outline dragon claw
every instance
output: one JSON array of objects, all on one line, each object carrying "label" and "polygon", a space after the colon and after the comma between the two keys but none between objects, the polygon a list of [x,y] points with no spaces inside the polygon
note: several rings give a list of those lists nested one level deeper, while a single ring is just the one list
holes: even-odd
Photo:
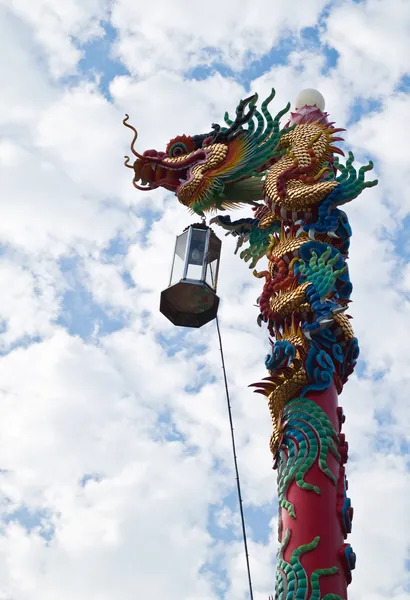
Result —
[{"label": "dragon claw", "polygon": [[318,321],[320,328],[324,328],[333,323],[333,320],[334,319],[325,317],[318,320]]},{"label": "dragon claw", "polygon": [[342,313],[346,311],[348,307],[346,306],[338,306],[333,309],[332,310],[332,314],[336,315]]}]

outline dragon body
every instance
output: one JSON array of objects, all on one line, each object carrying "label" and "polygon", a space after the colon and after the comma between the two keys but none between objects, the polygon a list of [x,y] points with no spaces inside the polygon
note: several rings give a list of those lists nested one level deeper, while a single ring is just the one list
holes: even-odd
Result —
[{"label": "dragon body", "polygon": [[[133,184],[138,189],[150,190],[162,187],[172,192],[193,214],[213,216],[212,221],[237,238],[237,251],[243,246],[239,256],[250,264],[256,277],[265,280],[258,301],[259,310],[258,325],[265,324],[270,335],[271,351],[264,362],[269,375],[254,387],[267,398],[273,429],[270,446],[278,472],[281,523],[283,517],[287,527],[286,540],[280,525],[279,534],[282,545],[279,558],[276,599],[295,597],[319,598],[318,575],[325,574],[326,598],[344,598],[356,557],[344,540],[347,533],[340,524],[351,521],[352,509],[345,493],[346,485],[343,465],[347,457],[338,409],[337,398],[355,366],[359,351],[347,311],[352,291],[347,264],[351,230],[347,215],[340,207],[354,199],[366,188],[376,185],[377,181],[365,181],[365,174],[373,167],[372,162],[356,170],[351,151],[344,165],[335,155],[345,156],[336,143],[343,140],[327,115],[314,101],[298,107],[283,128],[279,122],[289,109],[289,104],[273,118],[268,107],[275,94],[274,89],[258,110],[256,94],[240,102],[233,120],[225,113],[225,127],[214,123],[210,132],[192,136],[181,135],[171,140],[164,152],[149,150],[140,155],[134,147],[138,132],[124,118],[124,124],[135,132],[131,147],[135,160],[132,165],[126,156],[126,166],[133,170]],[[299,503],[308,503],[324,489],[335,506],[335,524],[327,526],[339,528],[337,540],[320,542],[320,537],[303,540],[295,530]],[[310,583],[304,577],[303,594],[295,588],[299,575],[297,557],[301,555],[297,547],[310,548]],[[249,205],[253,215],[232,221],[229,215],[215,213]],[[311,556],[323,554],[335,553],[335,565],[318,565]],[[328,465],[320,448],[332,449]],[[266,259],[266,267],[260,271],[254,269],[261,259]],[[317,483],[305,483],[310,473]],[[303,463],[303,478],[297,475]]]}]

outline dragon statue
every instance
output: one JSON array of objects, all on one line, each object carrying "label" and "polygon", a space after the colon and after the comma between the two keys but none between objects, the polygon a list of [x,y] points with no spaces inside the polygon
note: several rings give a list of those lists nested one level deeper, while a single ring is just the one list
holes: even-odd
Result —
[{"label": "dragon statue", "polygon": [[[213,124],[210,132],[192,136],[182,135],[171,140],[163,153],[150,149],[141,154],[134,149],[137,133],[125,117],[124,124],[135,133],[130,147],[136,159],[131,165],[127,156],[125,165],[133,171],[133,185],[139,190],[151,190],[161,187],[174,193],[179,201],[196,215],[214,214],[211,221],[238,238],[236,252],[246,243],[240,254],[264,283],[258,302],[259,310],[258,325],[266,324],[270,337],[271,351],[264,362],[269,374],[262,382],[254,384],[256,391],[266,396],[273,426],[270,447],[278,474],[279,536],[275,600],[308,599],[338,600],[347,598],[347,589],[356,560],[352,547],[344,541],[351,530],[353,511],[348,497],[344,464],[347,460],[347,443],[341,430],[344,417],[337,398],[356,364],[360,350],[347,313],[352,291],[347,264],[351,231],[347,215],[340,207],[354,199],[366,188],[376,185],[377,181],[365,181],[365,173],[373,168],[372,162],[356,170],[351,151],[344,164],[337,158],[345,153],[336,145],[342,139],[324,109],[324,98],[314,90],[303,90],[286,124],[281,128],[280,121],[290,108],[290,103],[273,118],[268,108],[275,94],[273,90],[257,109],[257,93],[239,102],[234,120],[225,114],[225,125]],[[250,205],[253,216],[232,221],[229,215],[215,213]],[[258,272],[255,267],[264,256],[268,265]]]}]

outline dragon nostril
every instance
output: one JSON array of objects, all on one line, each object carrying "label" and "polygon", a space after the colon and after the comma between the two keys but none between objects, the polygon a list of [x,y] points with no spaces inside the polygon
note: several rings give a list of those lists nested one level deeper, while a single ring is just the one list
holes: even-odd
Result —
[{"label": "dragon nostril", "polygon": [[156,157],[158,156],[158,152],[154,149],[148,149],[150,150],[146,150],[143,154],[144,157],[148,157],[151,158]]}]

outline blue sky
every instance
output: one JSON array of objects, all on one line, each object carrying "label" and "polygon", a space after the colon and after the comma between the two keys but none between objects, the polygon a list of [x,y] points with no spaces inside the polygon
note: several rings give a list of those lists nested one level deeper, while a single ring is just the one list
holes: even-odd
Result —
[{"label": "blue sky", "polygon": [[[159,292],[167,285],[174,238],[191,220],[181,207],[162,191],[145,199],[133,188],[121,161],[130,139],[120,122],[127,111],[139,130],[138,151],[164,143],[175,134],[200,133],[251,90],[265,97],[273,85],[277,90],[276,107],[280,108],[303,87],[317,87],[325,94],[328,112],[348,131],[348,144],[360,160],[374,159],[380,184],[349,207],[355,237],[350,260],[354,289],[353,322],[362,347],[361,362],[341,398],[347,416],[346,431],[351,450],[348,473],[355,514],[352,542],[359,559],[350,598],[410,600],[408,503],[410,451],[408,433],[407,371],[410,279],[408,177],[410,78],[407,62],[410,18],[404,2],[313,0],[310,6],[296,0],[293,14],[279,5],[274,12],[268,2],[219,5],[214,1],[187,12],[182,3],[157,2],[153,11],[124,0],[92,2],[68,1],[61,15],[52,0],[39,6],[0,7],[0,45],[8,61],[0,70],[5,106],[0,124],[0,166],[4,173],[3,217],[0,224],[0,276],[5,292],[1,301],[0,430],[2,521],[0,549],[0,596],[14,600],[135,598],[139,596],[239,600],[248,596],[225,399],[214,324],[190,333],[170,326],[159,312]],[[233,253],[235,241],[224,237],[219,292],[221,296],[220,316],[238,447],[238,455],[256,598],[266,598],[273,588],[277,517],[275,483],[268,447],[270,426],[264,401],[246,387],[263,377],[267,338],[257,327],[254,303],[261,285]],[[105,574],[103,590],[93,571]],[[12,45],[24,31],[24,44]]]}]

